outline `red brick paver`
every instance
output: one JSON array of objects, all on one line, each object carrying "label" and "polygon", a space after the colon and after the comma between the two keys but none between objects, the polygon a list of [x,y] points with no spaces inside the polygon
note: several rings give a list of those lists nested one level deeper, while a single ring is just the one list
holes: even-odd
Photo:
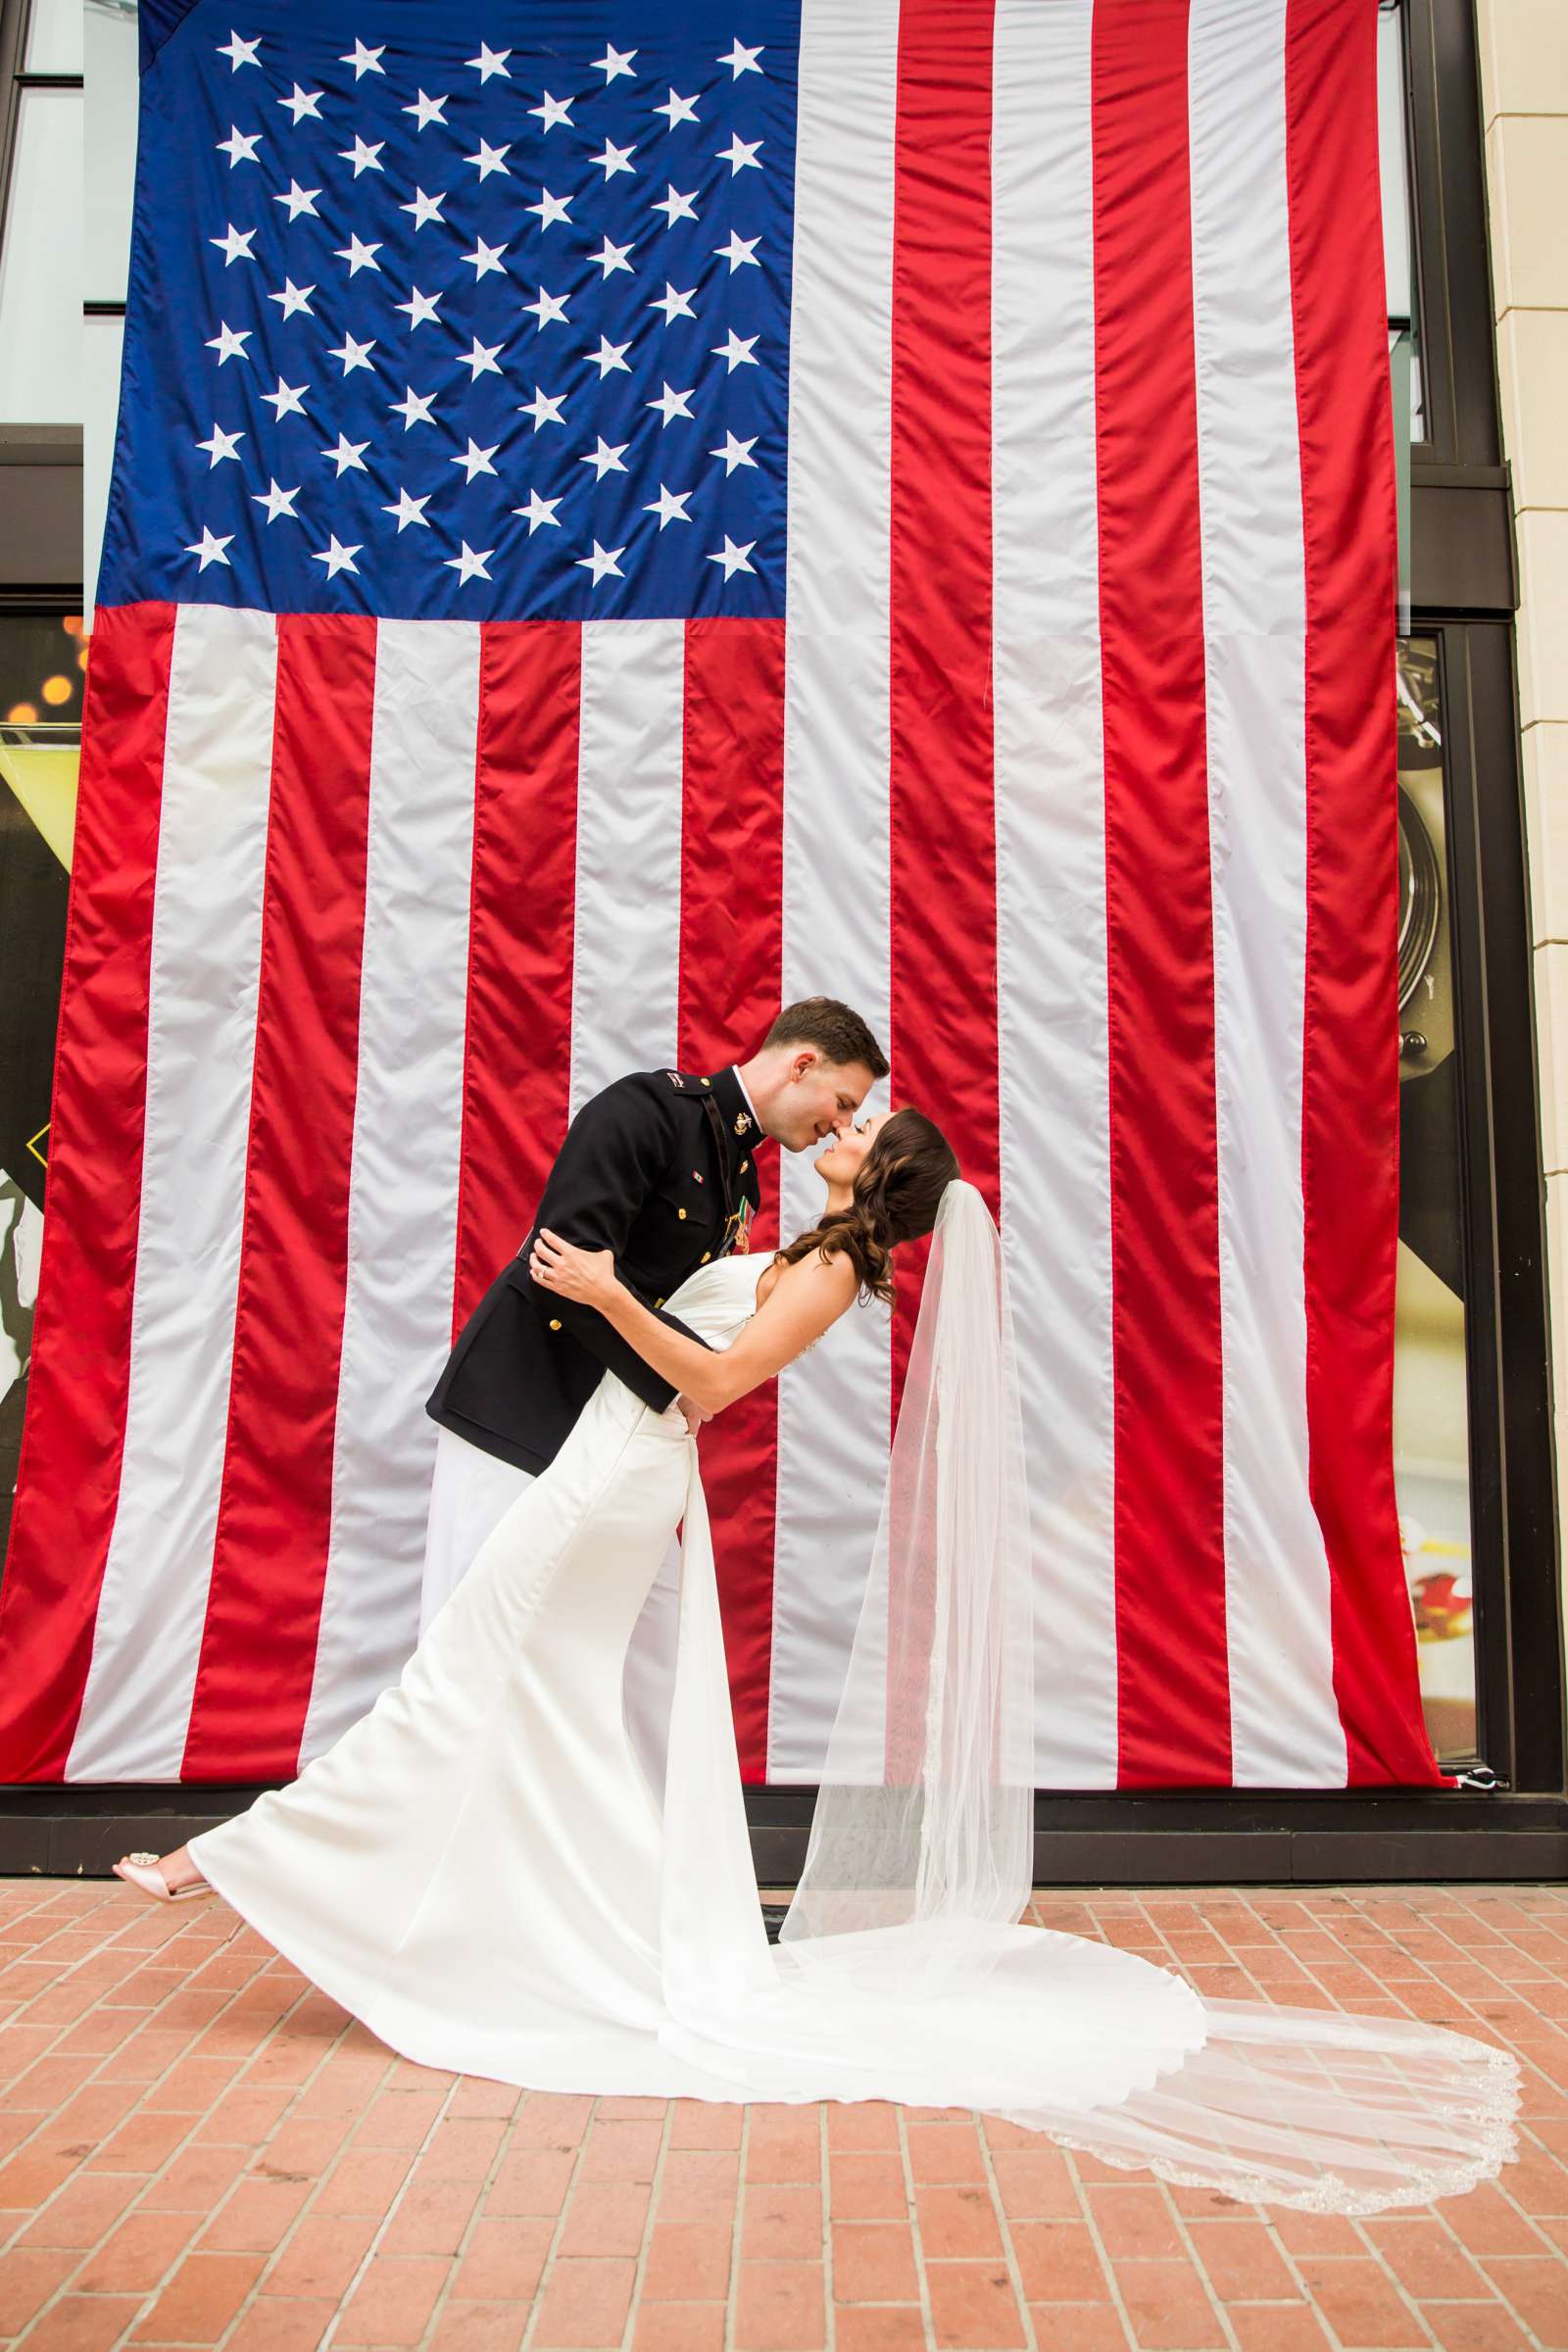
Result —
[{"label": "red brick paver", "polygon": [[1038,1893],[1035,1917],[1175,1966],[1210,1994],[1382,2011],[1447,2024],[1516,2049],[1527,2076],[1520,2161],[1467,2197],[1359,2221],[1253,2205],[1102,2165],[991,2116],[864,2102],[802,2107],[557,2096],[419,2068],[390,2053],[217,1901],[169,1911],[110,1882],[0,1881],[0,2343],[38,2352],[1568,2352],[1568,1889],[1530,1886]]}]

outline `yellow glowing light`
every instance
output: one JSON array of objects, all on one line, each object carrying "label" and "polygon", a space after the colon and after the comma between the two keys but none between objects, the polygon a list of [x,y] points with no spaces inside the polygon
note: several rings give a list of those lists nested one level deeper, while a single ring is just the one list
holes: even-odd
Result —
[{"label": "yellow glowing light", "polygon": [[44,680],[41,690],[46,705],[57,706],[69,700],[74,690],[74,681],[65,675],[54,674]]},{"label": "yellow glowing light", "polygon": [[34,724],[39,720],[36,706],[24,702],[15,705],[7,711],[5,723],[22,725]]}]

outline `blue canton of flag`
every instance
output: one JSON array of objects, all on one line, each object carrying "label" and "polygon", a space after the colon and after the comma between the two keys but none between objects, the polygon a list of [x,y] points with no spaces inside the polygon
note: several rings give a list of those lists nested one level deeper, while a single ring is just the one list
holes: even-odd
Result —
[{"label": "blue canton of flag", "polygon": [[479,619],[773,615],[783,612],[791,245],[798,10],[775,0],[452,9],[373,0],[362,7],[155,3],[142,9],[142,112],[122,397],[99,602],[162,599],[270,610]]}]

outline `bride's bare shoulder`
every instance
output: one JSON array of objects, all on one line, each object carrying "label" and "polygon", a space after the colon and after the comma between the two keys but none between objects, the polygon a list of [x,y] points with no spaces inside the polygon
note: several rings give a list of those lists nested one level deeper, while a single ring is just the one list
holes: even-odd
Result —
[{"label": "bride's bare shoulder", "polygon": [[[812,1264],[819,1266],[823,1263],[818,1252],[811,1252],[808,1258],[797,1260],[790,1266],[780,1261],[771,1262],[759,1279],[756,1294],[756,1301],[759,1308],[765,1303],[786,1272],[796,1272],[799,1268]],[[837,1279],[839,1287],[851,1295],[856,1287],[854,1264],[843,1250],[836,1250],[829,1253],[827,1265]]]}]

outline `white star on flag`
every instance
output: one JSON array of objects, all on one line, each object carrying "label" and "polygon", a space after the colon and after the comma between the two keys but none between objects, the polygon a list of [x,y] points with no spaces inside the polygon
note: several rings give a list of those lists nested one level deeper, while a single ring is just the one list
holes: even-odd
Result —
[{"label": "white star on flag", "polygon": [[411,332],[421,323],[436,319],[437,310],[442,295],[425,295],[416,287],[413,287],[410,302],[393,306],[397,310],[409,313]]},{"label": "white star on flag", "polygon": [[268,508],[268,520],[269,526],[281,516],[300,520],[292,502],[299,496],[299,486],[284,491],[273,479],[270,479],[269,491],[262,494],[253,494],[253,502]]},{"label": "white star on flag", "polygon": [[692,318],[696,316],[691,307],[696,287],[678,292],[667,279],[663,296],[649,303],[648,307],[663,313],[666,326],[679,317]]},{"label": "white star on flag", "polygon": [[481,138],[477,154],[465,157],[464,161],[477,168],[481,182],[496,172],[510,175],[510,170],[504,159],[510,151],[510,142],[495,148]]},{"label": "white star on flag", "polygon": [[500,444],[491,445],[487,448],[480,448],[470,435],[466,451],[452,458],[449,462],[466,467],[466,478],[470,484],[478,473],[494,474],[496,470],[491,462]]},{"label": "white star on flag", "polygon": [[335,463],[339,480],[346,470],[368,470],[364,464],[363,453],[369,445],[368,440],[356,443],[350,442],[345,434],[340,433],[338,442],[334,448],[323,449],[320,453],[324,458]]},{"label": "white star on flag", "polygon": [[507,244],[488,245],[481,237],[477,237],[474,252],[462,255],[460,259],[474,268],[476,283],[490,272],[507,274],[501,258],[507,249]]},{"label": "white star on flag", "polygon": [[428,195],[420,188],[416,188],[412,202],[404,204],[398,208],[413,215],[416,230],[432,221],[444,223],[440,207],[446,200],[445,192],[439,195]]},{"label": "white star on flag", "polygon": [[564,420],[562,411],[565,395],[551,396],[545,394],[536,384],[532,401],[518,406],[518,413],[533,417],[533,428],[536,433],[544,423],[564,424]]},{"label": "white star on flag", "polygon": [[304,414],[304,396],[310,385],[289,386],[279,374],[276,388],[273,392],[262,395],[263,401],[274,407],[274,422],[291,414]]},{"label": "white star on flag", "polygon": [[539,215],[541,231],[558,222],[570,222],[569,208],[571,198],[557,198],[547,189],[542,189],[540,201],[536,204],[524,208],[528,213]]},{"label": "white star on flag", "polygon": [[698,121],[695,99],[680,97],[671,86],[667,100],[663,105],[655,107],[652,112],[667,117],[667,130],[672,131],[678,122]]},{"label": "white star on flag", "polygon": [[572,125],[572,118],[569,111],[571,101],[558,101],[547,91],[540,106],[527,110],[530,114],[542,118],[542,131],[547,132],[559,124]]},{"label": "white star on flag", "polygon": [[520,306],[526,311],[536,313],[538,329],[542,330],[545,325],[552,322],[566,322],[567,315],[564,298],[554,296],[540,286],[535,303]]},{"label": "white star on flag", "polygon": [[339,151],[339,159],[351,162],[356,179],[367,170],[383,171],[379,158],[386,141],[368,142],[357,133],[353,149]]},{"label": "white star on flag", "polygon": [[750,454],[756,445],[756,436],[742,441],[730,430],[724,445],[709,452],[710,456],[724,461],[727,477],[739,466],[756,466],[757,462]]},{"label": "white star on flag", "polygon": [[254,150],[261,143],[263,134],[259,132],[247,135],[240,132],[237,127],[231,125],[228,139],[216,143],[218,152],[226,153],[229,157],[231,170],[240,163],[258,161]]},{"label": "white star on flag", "polygon": [[685,194],[676,191],[672,184],[668,184],[665,199],[655,201],[651,209],[666,214],[666,226],[672,227],[677,220],[684,219],[698,220],[694,202],[695,191]]},{"label": "white star on flag", "polygon": [[475,336],[470,352],[459,356],[458,364],[469,368],[471,380],[476,381],[480,374],[488,372],[501,373],[498,364],[497,356],[504,347],[501,343],[491,347],[483,346]]},{"label": "white star on flag", "polygon": [[731,275],[738,267],[746,265],[760,267],[757,260],[756,249],[760,236],[743,239],[733,231],[727,243],[713,250],[716,257],[727,259]]},{"label": "white star on flag", "polygon": [[220,537],[214,534],[210,528],[204,527],[201,541],[185,548],[184,552],[199,557],[199,567],[202,572],[214,562],[230,564],[225,552],[234,534],[229,534]]},{"label": "white star on flag", "polygon": [[762,45],[747,49],[736,39],[730,52],[716,60],[718,64],[731,66],[733,79],[738,79],[742,74],[750,72],[762,73],[757,61],[760,54]]},{"label": "white star on flag", "polygon": [[510,78],[510,70],[506,62],[512,54],[512,49],[493,51],[482,40],[479,56],[464,61],[467,67],[479,71],[481,85],[494,75]]},{"label": "white star on flag", "polygon": [[357,567],[353,560],[362,549],[361,544],[342,545],[333,533],[329,538],[329,549],[313,554],[312,560],[323,563],[327,567],[326,577],[331,580],[341,569],[357,574]]},{"label": "white star on flag", "polygon": [[280,305],[285,319],[300,312],[315,316],[309,297],[316,291],[315,285],[296,287],[291,279],[286,278],[283,289],[269,295],[269,299]]},{"label": "white star on flag", "polygon": [[756,541],[748,543],[739,547],[725,534],[723,550],[710,553],[707,560],[723,564],[726,582],[737,569],[754,573],[754,567],[749,560]]},{"label": "white star on flag", "polygon": [[334,257],[348,261],[351,278],[363,269],[380,270],[375,256],[381,248],[379,241],[368,243],[361,240],[357,234],[351,234],[350,244],[347,248],[335,249]]},{"label": "white star on flag", "polygon": [[614,270],[622,270],[634,275],[627,258],[633,249],[632,245],[616,246],[606,236],[599,251],[588,256],[589,261],[596,263],[601,267],[602,276],[607,277]]},{"label": "white star on flag", "polygon": [[235,31],[231,31],[229,43],[218,47],[217,54],[228,58],[232,74],[247,65],[260,67],[258,54],[261,36],[244,40]]},{"label": "white star on flag", "polygon": [[729,147],[716,151],[717,160],[729,161],[731,167],[732,176],[745,168],[762,169],[758,161],[758,152],[762,140],[748,143],[741,140],[737,134],[733,134]]},{"label": "white star on flag", "polygon": [[619,569],[618,558],[625,552],[624,546],[611,550],[607,550],[595,539],[591,556],[576,560],[576,567],[591,568],[595,586],[607,574],[623,577]]},{"label": "white star on flag", "polygon": [[353,52],[341,56],[338,62],[353,65],[357,83],[366,73],[385,74],[385,70],[380,61],[384,53],[385,43],[372,49],[357,37]]},{"label": "white star on flag", "polygon": [[210,453],[210,470],[225,460],[238,460],[237,444],[246,436],[242,430],[226,431],[215,422],[211,437],[205,441],[198,441],[194,446]]},{"label": "white star on flag", "polygon": [[619,148],[607,138],[604,149],[597,155],[589,157],[588,161],[601,167],[607,180],[618,172],[633,173],[634,169],[629,159],[636,150],[631,146]]},{"label": "white star on flag", "polygon": [[712,348],[713,354],[726,360],[728,372],[732,372],[737,366],[745,364],[758,365],[755,356],[754,347],[759,338],[756,334],[746,338],[739,337],[732,328],[724,344]]},{"label": "white star on flag", "polygon": [[220,322],[219,334],[207,340],[206,347],[216,350],[219,355],[219,367],[233,357],[249,359],[244,347],[254,330],[234,330],[225,322]]},{"label": "white star on flag", "polygon": [[613,346],[602,333],[599,351],[586,355],[589,364],[599,367],[602,383],[609,372],[619,371],[631,372],[623,355],[630,347],[629,341]]},{"label": "white star on flag", "polygon": [[255,227],[240,233],[231,222],[224,236],[209,238],[209,242],[224,253],[225,269],[236,260],[254,261],[256,258],[250,249],[252,241],[257,233]]},{"label": "white star on flag", "polygon": [[632,76],[632,62],[637,52],[634,50],[622,53],[615,50],[612,45],[607,43],[607,50],[604,58],[593,62],[595,69],[605,72],[607,83],[621,75]]},{"label": "white star on flag", "polygon": [[607,471],[626,471],[622,462],[624,451],[629,444],[611,446],[600,435],[596,450],[582,455],[580,462],[593,465],[596,469],[596,479],[602,480]]},{"label": "white star on flag", "polygon": [[536,491],[530,491],[528,504],[511,511],[528,522],[529,536],[541,525],[561,527],[555,510],[563,500],[559,497],[544,500]]},{"label": "white star on flag", "polygon": [[277,100],[279,105],[290,112],[296,128],[301,120],[307,118],[320,121],[319,104],[322,91],[306,92],[296,79],[291,95]]},{"label": "white star on flag", "polygon": [[411,387],[407,387],[403,402],[388,404],[389,412],[403,416],[405,432],[416,423],[435,423],[430,409],[436,394],[416,395]]},{"label": "white star on flag", "polygon": [[671,519],[686,522],[693,520],[685,511],[687,502],[694,492],[674,493],[661,482],[658,500],[647,504],[643,511],[658,514],[661,532]]},{"label": "white star on flag", "polygon": [[320,193],[319,187],[306,190],[296,180],[291,178],[288,191],[274,194],[273,201],[288,206],[291,222],[303,213],[317,217],[315,200]]},{"label": "white star on flag", "polygon": [[694,387],[683,391],[675,391],[666,380],[659,397],[645,404],[648,408],[660,411],[664,428],[676,417],[691,419],[692,413],[688,405],[693,395]]},{"label": "white star on flag", "polygon": [[384,506],[382,511],[396,517],[399,536],[409,524],[430,527],[422,511],[432,493],[416,499],[405,488],[401,488],[397,504]]},{"label": "white star on flag", "polygon": [[416,117],[416,128],[421,131],[432,123],[446,124],[443,109],[448,100],[447,94],[437,97],[429,97],[420,88],[415,102],[402,108],[403,112]]},{"label": "white star on flag", "polygon": [[474,577],[490,580],[490,575],[486,568],[488,559],[496,551],[492,549],[475,554],[464,540],[461,544],[461,553],[458,558],[445,560],[445,566],[459,571],[459,585]]},{"label": "white star on flag", "polygon": [[340,346],[329,347],[328,356],[338,357],[342,363],[343,374],[346,376],[359,367],[370,370],[369,353],[375,348],[375,339],[360,342],[345,332],[344,342]]}]

